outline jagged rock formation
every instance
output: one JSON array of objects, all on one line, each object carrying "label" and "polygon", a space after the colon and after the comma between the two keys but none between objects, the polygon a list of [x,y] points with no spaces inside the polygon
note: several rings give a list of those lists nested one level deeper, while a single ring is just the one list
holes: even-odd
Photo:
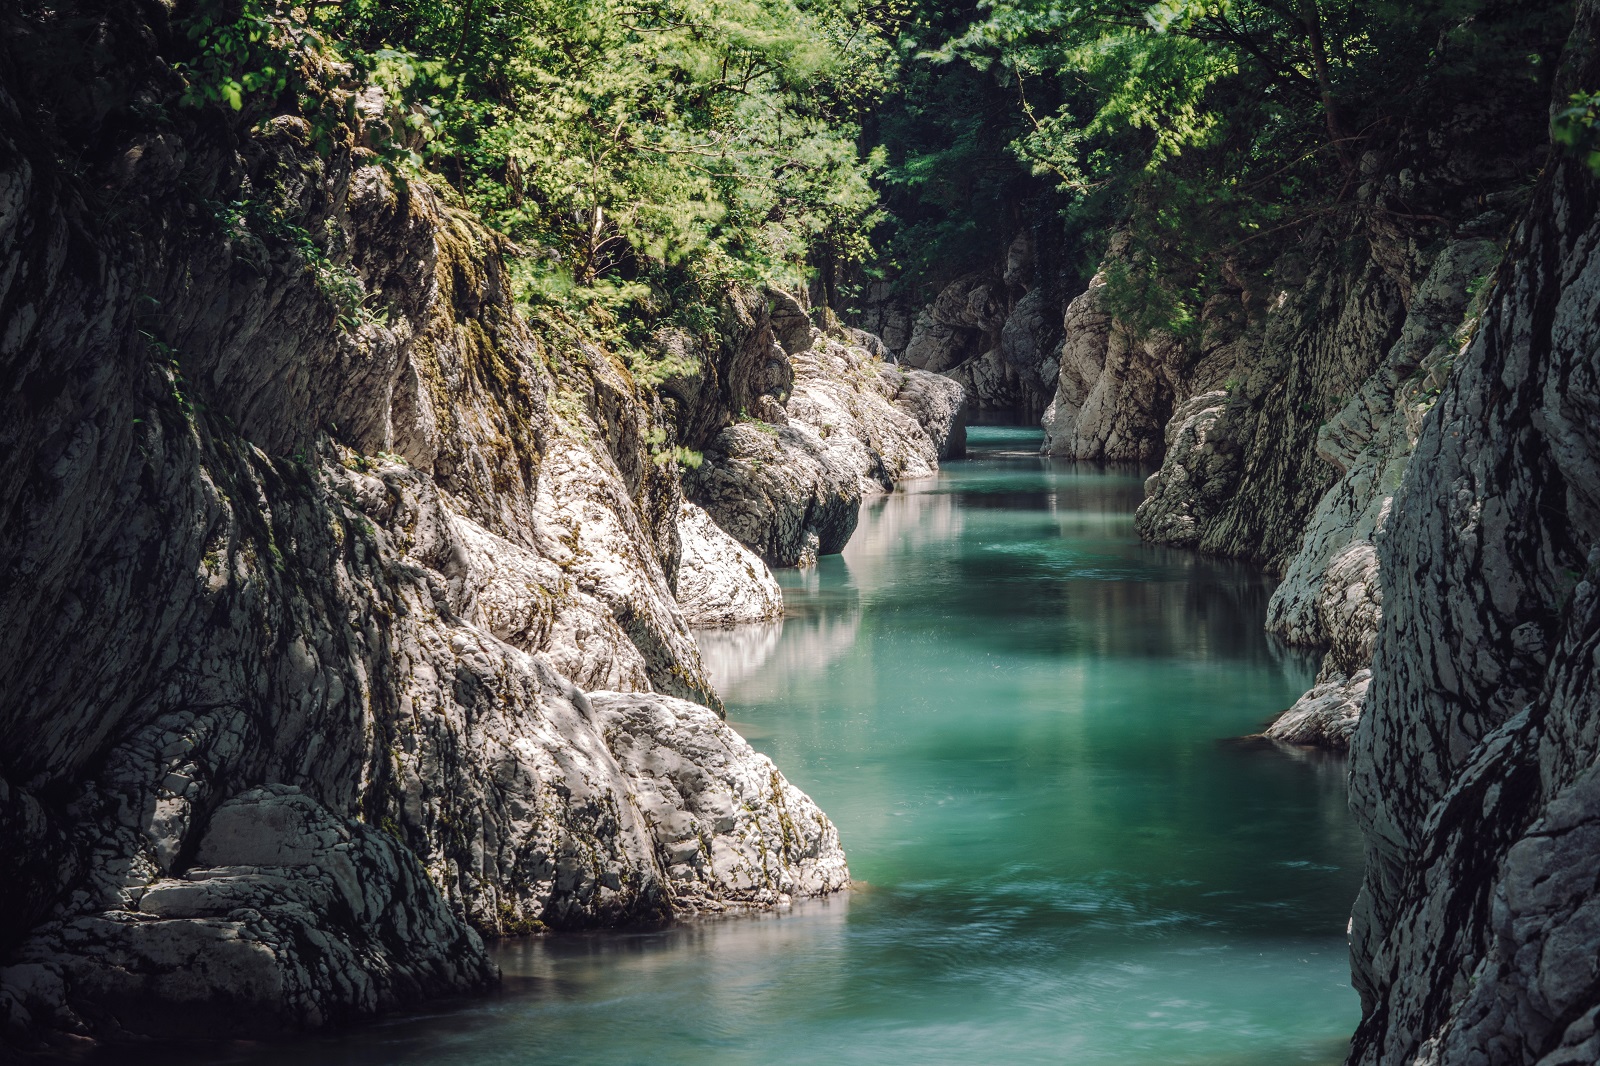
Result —
[{"label": "jagged rock formation", "polygon": [[[1594,583],[1600,560],[1600,335],[1595,310],[1600,297],[1600,184],[1581,160],[1556,156],[1510,246],[1479,328],[1427,419],[1378,546],[1385,598],[1366,710],[1352,742],[1352,807],[1367,837],[1367,875],[1351,924],[1352,955],[1365,1013],[1350,1058],[1354,1063],[1590,1063],[1599,1058],[1595,864],[1600,816],[1597,658],[1600,606]],[[1600,5],[1584,0],[1556,100],[1600,77]]]},{"label": "jagged rock formation", "polygon": [[594,693],[590,697],[607,742],[630,781],[632,797],[650,831],[678,908],[714,912],[787,903],[793,897],[818,896],[847,887],[849,877],[835,827],[810,799],[783,779],[777,768],[704,707],[667,697],[630,693]]},{"label": "jagged rock formation", "polygon": [[[198,1025],[241,1038],[262,1039],[415,1001],[429,995],[489,987],[497,977],[478,934],[453,914],[411,852],[383,831],[334,815],[294,786],[270,785],[241,792],[215,809],[189,870],[145,885],[136,906],[73,918],[26,943],[17,960],[0,970],[0,989],[13,1035],[29,1026],[115,1037],[193,1037]],[[349,914],[342,928],[329,930],[328,914]]]},{"label": "jagged rock formation", "polygon": [[1318,435],[1317,454],[1342,475],[1319,503],[1301,547],[1269,604],[1267,629],[1290,644],[1328,646],[1316,687],[1267,730],[1267,735],[1291,742],[1346,748],[1368,687],[1373,648],[1382,611],[1380,572],[1375,543],[1390,514],[1393,495],[1410,460],[1425,415],[1476,321],[1468,306],[1473,290],[1484,282],[1501,254],[1492,241],[1466,240],[1446,245],[1413,295],[1402,331],[1380,368]]},{"label": "jagged rock formation", "polygon": [[782,591],[761,559],[726,533],[700,507],[684,500],[678,526],[682,547],[682,556],[677,576],[677,598],[687,623],[694,627],[712,627],[771,621],[782,617],[784,606]]},{"label": "jagged rock formation", "polygon": [[1054,390],[1061,354],[1063,300],[1061,282],[1041,261],[1034,232],[1025,229],[1012,238],[994,268],[963,274],[949,281],[925,307],[913,308],[881,282],[869,288],[867,303],[852,320],[882,337],[888,351],[912,367],[943,375],[961,384],[975,409],[1036,417],[1045,408]]},{"label": "jagged rock formation", "polygon": [[[773,566],[797,566],[842,550],[856,526],[863,497],[891,490],[898,481],[932,475],[941,455],[959,454],[964,445],[964,392],[958,384],[921,371],[887,365],[864,345],[861,331],[836,328],[826,333],[812,326],[792,296],[770,291],[764,299],[747,299],[734,307],[739,323],[731,349],[715,365],[722,380],[736,381],[753,377],[743,367],[766,366],[763,389],[743,402],[726,392],[720,394],[726,409],[738,416],[704,443],[704,464],[684,477],[687,493],[723,528]],[[686,403],[716,393],[702,382],[713,374],[713,360],[702,357],[702,375],[691,387],[677,386]]]},{"label": "jagged rock formation", "polygon": [[[615,357],[555,319],[531,327],[512,305],[496,239],[417,180],[397,184],[361,145],[362,127],[321,156],[304,119],[283,114],[249,132],[128,105],[172,94],[161,11],[108,6],[102,21],[6,25],[10,62],[0,85],[0,416],[0,850],[11,868],[0,928],[0,1020],[11,1038],[52,1029],[104,1036],[284,1033],[481,986],[494,978],[479,936],[619,922],[836,890],[848,876],[827,820],[721,723],[674,587],[683,551],[679,468],[661,444],[682,431]],[[26,94],[64,54],[87,68],[66,73],[96,91],[68,108],[40,109]],[[363,90],[350,113],[383,116],[382,94]],[[683,861],[691,836],[707,850],[709,866]],[[590,703],[585,687],[632,691]],[[76,153],[70,173],[50,153],[62,145]],[[771,576],[738,572],[766,596]],[[676,760],[675,793],[656,775]],[[921,429],[918,462],[937,450]]]},{"label": "jagged rock formation", "polygon": [[[1346,267],[1340,241],[1319,232],[1280,259],[1260,287],[1213,299],[1207,304],[1199,346],[1175,361],[1169,354],[1175,342],[1130,348],[1139,358],[1152,349],[1165,357],[1148,365],[1142,376],[1159,383],[1176,380],[1169,450],[1135,521],[1142,536],[1243,558],[1281,574],[1300,546],[1308,518],[1333,481],[1333,469],[1316,455],[1316,440],[1321,427],[1376,368],[1398,332],[1405,310],[1396,285],[1369,256],[1356,267]],[[1179,376],[1169,372],[1173,362],[1193,364]],[[1058,393],[1057,418],[1061,420],[1067,397]],[[1145,401],[1147,410],[1160,410],[1161,399]],[[1101,419],[1098,423],[1110,430],[1117,422]]]},{"label": "jagged rock formation", "polygon": [[1138,338],[1103,307],[1106,279],[1102,272],[1067,306],[1056,389],[1041,421],[1046,434],[1042,450],[1048,455],[1079,459],[1149,462],[1163,455],[1163,430],[1189,354],[1181,343],[1163,336]]}]

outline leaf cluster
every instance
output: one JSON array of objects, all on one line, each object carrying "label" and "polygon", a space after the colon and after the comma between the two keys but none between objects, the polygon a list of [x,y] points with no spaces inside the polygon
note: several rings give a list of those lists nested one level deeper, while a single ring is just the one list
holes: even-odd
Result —
[{"label": "leaf cluster", "polygon": [[[1031,178],[1053,187],[1066,243],[1098,255],[1112,231],[1128,235],[1127,277],[1115,287],[1175,328],[1191,327],[1205,293],[1228,258],[1265,250],[1266,238],[1287,233],[1353,197],[1364,151],[1389,145],[1401,127],[1444,130],[1459,114],[1546,92],[1554,57],[1570,24],[1570,4],[1557,0],[977,0],[957,14],[929,3],[917,15],[912,66],[945,83],[979,72],[987,81],[984,102],[1005,112],[997,121],[977,106],[949,109],[943,128],[896,136],[913,123],[887,123],[889,198],[902,234],[915,232],[920,212],[939,207],[940,191],[928,175],[948,172],[971,160],[974,128],[1006,130],[1002,153]],[[968,221],[969,258],[995,253],[981,244],[1003,225],[981,204],[942,223],[948,233]],[[914,115],[921,101],[912,95],[890,101],[901,115]],[[1013,200],[1024,180],[1014,171],[1007,179]],[[1582,115],[1574,111],[1571,127],[1582,140]],[[1169,276],[1158,286],[1148,268]]]}]

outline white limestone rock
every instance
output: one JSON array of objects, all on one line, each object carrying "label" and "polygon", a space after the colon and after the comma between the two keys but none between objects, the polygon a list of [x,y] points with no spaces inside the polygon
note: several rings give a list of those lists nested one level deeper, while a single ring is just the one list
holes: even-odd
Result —
[{"label": "white limestone rock", "polygon": [[632,800],[649,828],[676,910],[701,912],[771,906],[842,890],[849,885],[849,875],[836,828],[808,797],[786,781],[775,766],[705,707],[667,697],[622,693],[590,693],[596,717],[622,770],[630,779]]},{"label": "white limestone rock", "polygon": [[1180,547],[1194,547],[1203,535],[1205,522],[1221,505],[1236,484],[1233,442],[1225,435],[1228,392],[1219,390],[1196,395],[1179,407],[1166,427],[1167,451],[1162,467],[1145,481],[1145,497],[1135,512],[1135,527],[1143,538]]},{"label": "white limestone rock", "polygon": [[906,413],[920,425],[933,444],[939,461],[965,456],[969,397],[971,393],[958,382],[950,378],[913,369],[901,364],[880,364],[878,370],[884,394],[896,408]]},{"label": "white limestone rock", "polygon": [[1042,450],[1048,455],[1076,459],[1147,462],[1162,456],[1166,410],[1170,407],[1187,354],[1182,344],[1161,334],[1138,340],[1104,308],[1106,277],[1102,271],[1092,279],[1087,290],[1070,302],[1065,313],[1055,393],[1042,422],[1046,435]]},{"label": "white limestone rock", "polygon": [[687,478],[689,494],[725,530],[775,568],[811,564],[818,556],[841,552],[857,525],[862,498],[890,491],[898,481],[929,476],[937,471],[940,451],[954,449],[956,440],[964,440],[963,406],[956,398],[957,386],[915,369],[900,373],[862,347],[835,335],[818,333],[806,349],[787,354],[793,369],[793,390],[781,407],[769,396],[766,418],[746,418],[724,428],[706,449],[704,465]]},{"label": "white limestone rock", "polygon": [[[275,167],[284,209],[332,242],[378,314],[346,323],[296,257],[273,259],[230,232],[196,231],[172,199],[129,197],[130,223],[112,230],[36,168],[24,117],[0,90],[0,263],[0,303],[17,298],[19,278],[44,313],[12,321],[0,348],[0,379],[21,382],[48,366],[62,387],[0,394],[0,734],[10,738],[0,770],[0,852],[9,860],[7,906],[0,909],[0,1022],[13,1037],[52,1028],[90,1035],[217,1035],[314,1026],[482,987],[492,977],[475,937],[663,919],[672,913],[670,882],[623,773],[579,684],[660,691],[716,703],[668,577],[678,563],[679,484],[660,410],[612,355],[551,327],[536,333],[515,309],[495,238],[415,180],[406,191],[341,148],[319,156],[303,120],[286,115],[218,146],[197,128],[182,151],[137,142],[109,154],[126,171],[93,175],[109,189],[248,180],[245,166]],[[165,341],[185,351],[181,380],[137,325],[156,300]],[[709,879],[696,892],[696,908],[714,906],[724,885],[746,906],[771,899],[742,881]],[[774,884],[816,885],[802,850]],[[755,795],[750,818],[775,819]]]},{"label": "white limestone rock", "polygon": [[1032,287],[1034,262],[1031,238],[1025,233],[1014,239],[1008,252],[1003,275],[983,270],[953,279],[918,315],[901,359],[909,366],[939,374],[959,383],[974,408],[1035,413],[1043,409],[1054,388],[1061,328],[1060,296],[1050,284]]},{"label": "white limestone rock", "polygon": [[763,561],[715,524],[705,510],[685,500],[680,509],[679,534],[682,545],[682,557],[678,572],[678,601],[689,626],[705,628],[771,621],[782,617],[784,607],[782,591]]},{"label": "white limestone rock", "polygon": [[1352,677],[1337,675],[1318,683],[1285,712],[1276,718],[1264,732],[1265,736],[1283,743],[1340,750],[1347,749],[1358,720],[1361,708],[1371,681],[1371,669],[1363,669]]}]

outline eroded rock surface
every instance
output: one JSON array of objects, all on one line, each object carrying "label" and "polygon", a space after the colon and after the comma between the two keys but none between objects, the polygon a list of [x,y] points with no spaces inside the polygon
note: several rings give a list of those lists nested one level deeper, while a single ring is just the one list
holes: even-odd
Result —
[{"label": "eroded rock surface", "polygon": [[836,829],[810,799],[783,779],[776,767],[708,709],[690,702],[643,694],[595,693],[589,695],[607,742],[632,784],[631,794],[653,838],[675,905],[680,909],[718,911],[788,903],[792,898],[822,895],[848,886],[849,877]]},{"label": "eroded rock surface", "polygon": [[1162,458],[1163,438],[1189,354],[1182,343],[1164,336],[1137,338],[1104,308],[1106,279],[1102,272],[1092,280],[1087,290],[1070,303],[1065,312],[1056,391],[1041,421],[1045,432],[1044,453],[1054,456],[1079,459],[1148,462]]},{"label": "eroded rock surface", "polygon": [[[1541,182],[1528,216],[1512,240],[1481,324],[1425,422],[1378,548],[1384,580],[1384,602],[1367,705],[1351,746],[1352,806],[1368,842],[1366,878],[1352,918],[1351,947],[1364,1015],[1350,1058],[1354,1063],[1584,1063],[1596,1061],[1599,1008],[1596,858],[1600,853],[1600,677],[1595,676],[1600,644],[1600,360],[1600,185],[1582,161],[1557,155]],[[1599,77],[1600,8],[1583,2],[1557,99]]]},{"label": "eroded rock surface", "polygon": [[786,349],[775,335],[773,313],[792,316],[791,297],[769,292],[767,302],[745,307],[752,323],[745,329],[746,340],[730,359],[735,366],[761,360],[787,368],[774,376],[792,383],[792,387],[768,391],[705,444],[704,464],[684,478],[688,494],[723,528],[773,566],[807,565],[821,555],[840,552],[857,526],[862,498],[891,490],[898,481],[933,475],[941,453],[956,454],[964,447],[964,395],[959,384],[925,372],[886,364],[850,329],[788,331]]},{"label": "eroded rock surface", "polygon": [[[1329,647],[1315,688],[1266,733],[1281,740],[1345,747],[1367,685],[1355,679],[1369,668],[1383,605],[1376,541],[1390,515],[1394,493],[1411,458],[1423,418],[1452,363],[1475,325],[1476,313],[1468,309],[1472,290],[1486,279],[1499,258],[1499,250],[1489,241],[1467,240],[1446,246],[1413,294],[1404,324],[1384,363],[1318,434],[1317,453],[1342,475],[1319,503],[1301,546],[1269,604],[1267,629],[1290,644]],[[1327,699],[1334,690],[1342,694],[1337,701]]]},{"label": "eroded rock surface", "polygon": [[703,509],[685,500],[680,513],[679,532],[682,544],[682,559],[678,572],[678,601],[690,626],[711,627],[771,621],[782,617],[784,606],[782,591],[762,560],[715,524]]},{"label": "eroded rock surface", "polygon": [[[153,880],[124,908],[72,918],[33,938],[0,974],[0,996],[9,997],[9,1022],[118,1036],[192,1038],[201,1025],[236,1038],[263,1039],[401,1006],[426,997],[489,987],[497,976],[477,933],[446,904],[410,850],[382,831],[334,815],[293,786],[275,785],[245,791],[226,801],[212,814],[192,866],[180,876]],[[332,913],[350,916],[339,930],[328,928]]]},{"label": "eroded rock surface", "polygon": [[[679,470],[667,446],[692,408],[658,405],[614,355],[548,322],[535,331],[513,307],[497,240],[417,180],[398,185],[351,141],[319,154],[306,121],[289,114],[233,131],[126,107],[174,76],[153,53],[167,28],[140,22],[146,9],[108,4],[108,23],[6,24],[13,64],[0,75],[0,378],[0,405],[0,852],[11,862],[0,924],[0,1016],[13,1039],[55,1029],[94,1036],[268,1034],[306,1028],[482,986],[493,978],[479,936],[625,922],[839,888],[845,868],[812,807],[716,728],[716,701],[672,586],[683,556]],[[584,687],[648,693],[688,726],[656,734],[652,760],[712,758],[719,781],[767,774],[729,829],[713,818],[700,835],[714,854],[766,847],[783,861],[699,876],[680,892],[635,801],[645,779],[623,769]],[[82,56],[100,87],[92,103],[41,132],[26,64],[35,56]],[[266,204],[280,225],[317,236],[324,264],[232,204]],[[45,155],[52,142],[98,145],[71,174]],[[787,362],[752,366],[745,392],[782,388]],[[106,48],[68,39],[33,48],[28,33],[90,34]],[[383,113],[382,95],[365,89],[353,114]],[[104,126],[102,108],[146,118]],[[652,784],[658,815],[676,799]]]},{"label": "eroded rock surface", "polygon": [[931,300],[897,292],[886,282],[868,284],[863,305],[852,313],[852,321],[881,336],[885,354],[908,366],[939,375],[961,384],[972,409],[1035,418],[1044,410],[1055,390],[1062,335],[1062,316],[1071,282],[1062,275],[1059,239],[1047,235],[1045,255],[1038,246],[1044,227],[1023,228],[1000,243],[989,268],[940,277]]}]

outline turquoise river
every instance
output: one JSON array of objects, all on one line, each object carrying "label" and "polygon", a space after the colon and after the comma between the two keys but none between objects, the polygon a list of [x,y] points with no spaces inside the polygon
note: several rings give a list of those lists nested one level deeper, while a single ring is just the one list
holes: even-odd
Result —
[{"label": "turquoise river", "polygon": [[394,1063],[436,1066],[866,1064],[1268,1065],[1339,1062],[1359,1009],[1349,983],[1343,931],[1359,878],[1359,840],[1345,807],[1342,763],[1240,741],[1310,685],[1315,660],[1269,644],[1260,627],[1272,583],[1248,568],[1139,542],[1131,519],[1142,490],[1138,475],[1041,460],[1034,429],[976,428],[970,458],[867,506],[849,550],[811,570],[781,574],[789,609],[783,624],[703,635],[703,645],[736,727],[837,822],[858,886],[845,896],[765,917],[696,922],[647,931],[556,937],[500,947],[505,986],[497,996],[273,1051],[241,1054],[238,1060],[298,1066]]}]

